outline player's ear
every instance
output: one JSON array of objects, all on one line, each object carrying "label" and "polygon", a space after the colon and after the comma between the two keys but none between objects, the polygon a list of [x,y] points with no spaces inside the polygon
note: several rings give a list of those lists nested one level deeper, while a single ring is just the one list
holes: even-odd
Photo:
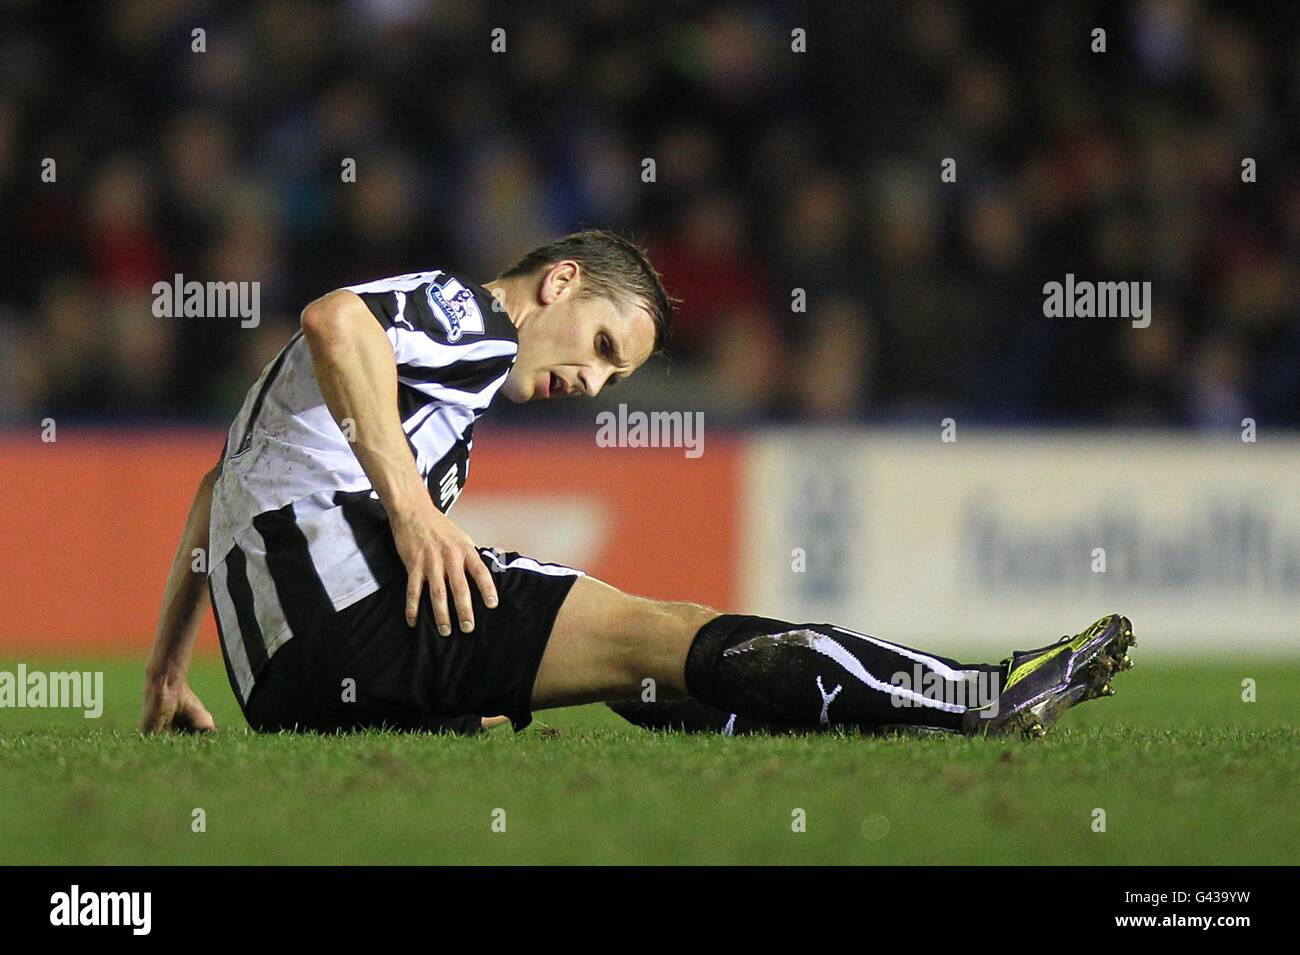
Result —
[{"label": "player's ear", "polygon": [[580,279],[581,269],[578,263],[572,260],[564,260],[551,265],[542,280],[541,295],[543,304],[550,304],[555,301],[563,290],[572,286]]}]

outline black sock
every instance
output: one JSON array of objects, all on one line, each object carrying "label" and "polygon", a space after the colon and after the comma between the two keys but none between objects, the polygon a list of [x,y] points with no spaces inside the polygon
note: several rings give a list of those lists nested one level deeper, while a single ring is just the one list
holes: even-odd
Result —
[{"label": "black sock", "polygon": [[960,731],[964,710],[992,702],[1000,692],[1003,667],[990,664],[964,664],[828,624],[797,624],[761,617],[726,614],[712,620],[698,631],[689,651],[686,666],[686,683],[691,696],[704,703],[761,722],[798,726],[848,725],[869,729],[892,725],[926,726]]}]

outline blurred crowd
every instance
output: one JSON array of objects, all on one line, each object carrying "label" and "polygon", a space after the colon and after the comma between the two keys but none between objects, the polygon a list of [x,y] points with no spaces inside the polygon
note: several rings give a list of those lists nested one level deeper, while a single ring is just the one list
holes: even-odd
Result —
[{"label": "blurred crowd", "polygon": [[[1233,428],[1249,415],[1264,425],[1300,426],[1300,13],[1292,2],[1238,9],[1206,0],[835,3],[758,2],[699,5],[622,0],[532,3],[390,0],[229,4],[191,0],[119,0],[80,7],[44,2],[0,4],[0,419],[10,424],[55,414],[110,421],[228,421],[260,369],[294,331],[301,307],[332,287],[440,266],[486,281],[545,239],[588,225],[616,229],[645,244],[681,304],[672,353],[602,400],[705,410],[726,420],[926,422],[948,416],[992,424],[1117,424]],[[1070,274],[1095,281],[1151,281],[1154,306],[1149,328],[1120,319],[1045,318],[1043,285]],[[179,272],[189,281],[260,281],[261,321],[154,317],[151,287]],[[591,419],[592,407],[557,401],[544,420]],[[356,160],[355,182],[343,182],[344,159]],[[955,182],[942,181],[943,160],[954,159]],[[1254,182],[1242,182],[1244,158],[1254,159]]]}]

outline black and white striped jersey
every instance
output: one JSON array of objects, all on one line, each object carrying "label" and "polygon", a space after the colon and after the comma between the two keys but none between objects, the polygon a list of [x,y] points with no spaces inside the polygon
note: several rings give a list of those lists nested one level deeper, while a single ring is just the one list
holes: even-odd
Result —
[{"label": "black and white striped jersey", "polygon": [[[337,424],[327,408],[313,370],[309,348],[299,332],[262,371],[230,429],[211,505],[209,582],[227,661],[245,702],[264,664],[284,643],[331,612],[347,607],[405,573],[394,547],[385,512],[349,443],[349,423]],[[495,310],[489,291],[449,272],[430,270],[348,287],[367,304],[391,341],[398,374],[398,409],[411,453],[437,507],[445,512],[455,503],[467,480],[473,427],[503,383],[518,352],[517,332],[504,311]]]}]

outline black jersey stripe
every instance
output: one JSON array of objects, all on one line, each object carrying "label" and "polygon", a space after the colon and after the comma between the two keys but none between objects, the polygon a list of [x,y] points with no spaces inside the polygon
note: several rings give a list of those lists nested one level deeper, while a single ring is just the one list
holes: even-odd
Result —
[{"label": "black jersey stripe", "polygon": [[222,653],[223,662],[229,683],[232,688],[236,688],[236,699],[242,711],[246,712],[246,695],[251,692],[251,688],[245,687],[239,679],[232,661],[228,643],[229,637],[226,627],[222,624],[221,615],[217,611],[218,601],[216,588],[210,573],[208,580],[208,591],[218,632],[220,649]]},{"label": "black jersey stripe", "polygon": [[398,381],[398,407],[400,420],[405,423],[417,412],[432,403],[435,399],[404,382]]},{"label": "black jersey stripe", "polygon": [[227,573],[226,588],[234,607],[241,638],[254,679],[260,673],[268,660],[268,656],[261,629],[257,619],[252,590],[247,575],[247,559],[242,549],[236,544],[225,559]]},{"label": "black jersey stripe", "polygon": [[398,377],[424,383],[435,384],[461,391],[479,393],[509,371],[514,361],[514,354],[478,360],[461,360],[439,367],[429,367],[406,364],[398,365]]},{"label": "black jersey stripe", "polygon": [[403,567],[393,540],[386,512],[379,501],[371,497],[369,491],[344,492],[340,490],[334,494],[334,502],[341,510],[372,576],[378,581],[390,580],[399,575]]},{"label": "black jersey stripe", "polygon": [[333,604],[314,564],[306,536],[298,525],[293,505],[289,504],[276,510],[264,512],[253,519],[253,525],[265,542],[267,566],[291,634],[301,633],[333,610]]},{"label": "black jersey stripe", "polygon": [[374,292],[356,293],[368,307],[381,326],[386,329],[392,327],[398,313],[398,293],[394,291],[386,291],[382,292]]}]

